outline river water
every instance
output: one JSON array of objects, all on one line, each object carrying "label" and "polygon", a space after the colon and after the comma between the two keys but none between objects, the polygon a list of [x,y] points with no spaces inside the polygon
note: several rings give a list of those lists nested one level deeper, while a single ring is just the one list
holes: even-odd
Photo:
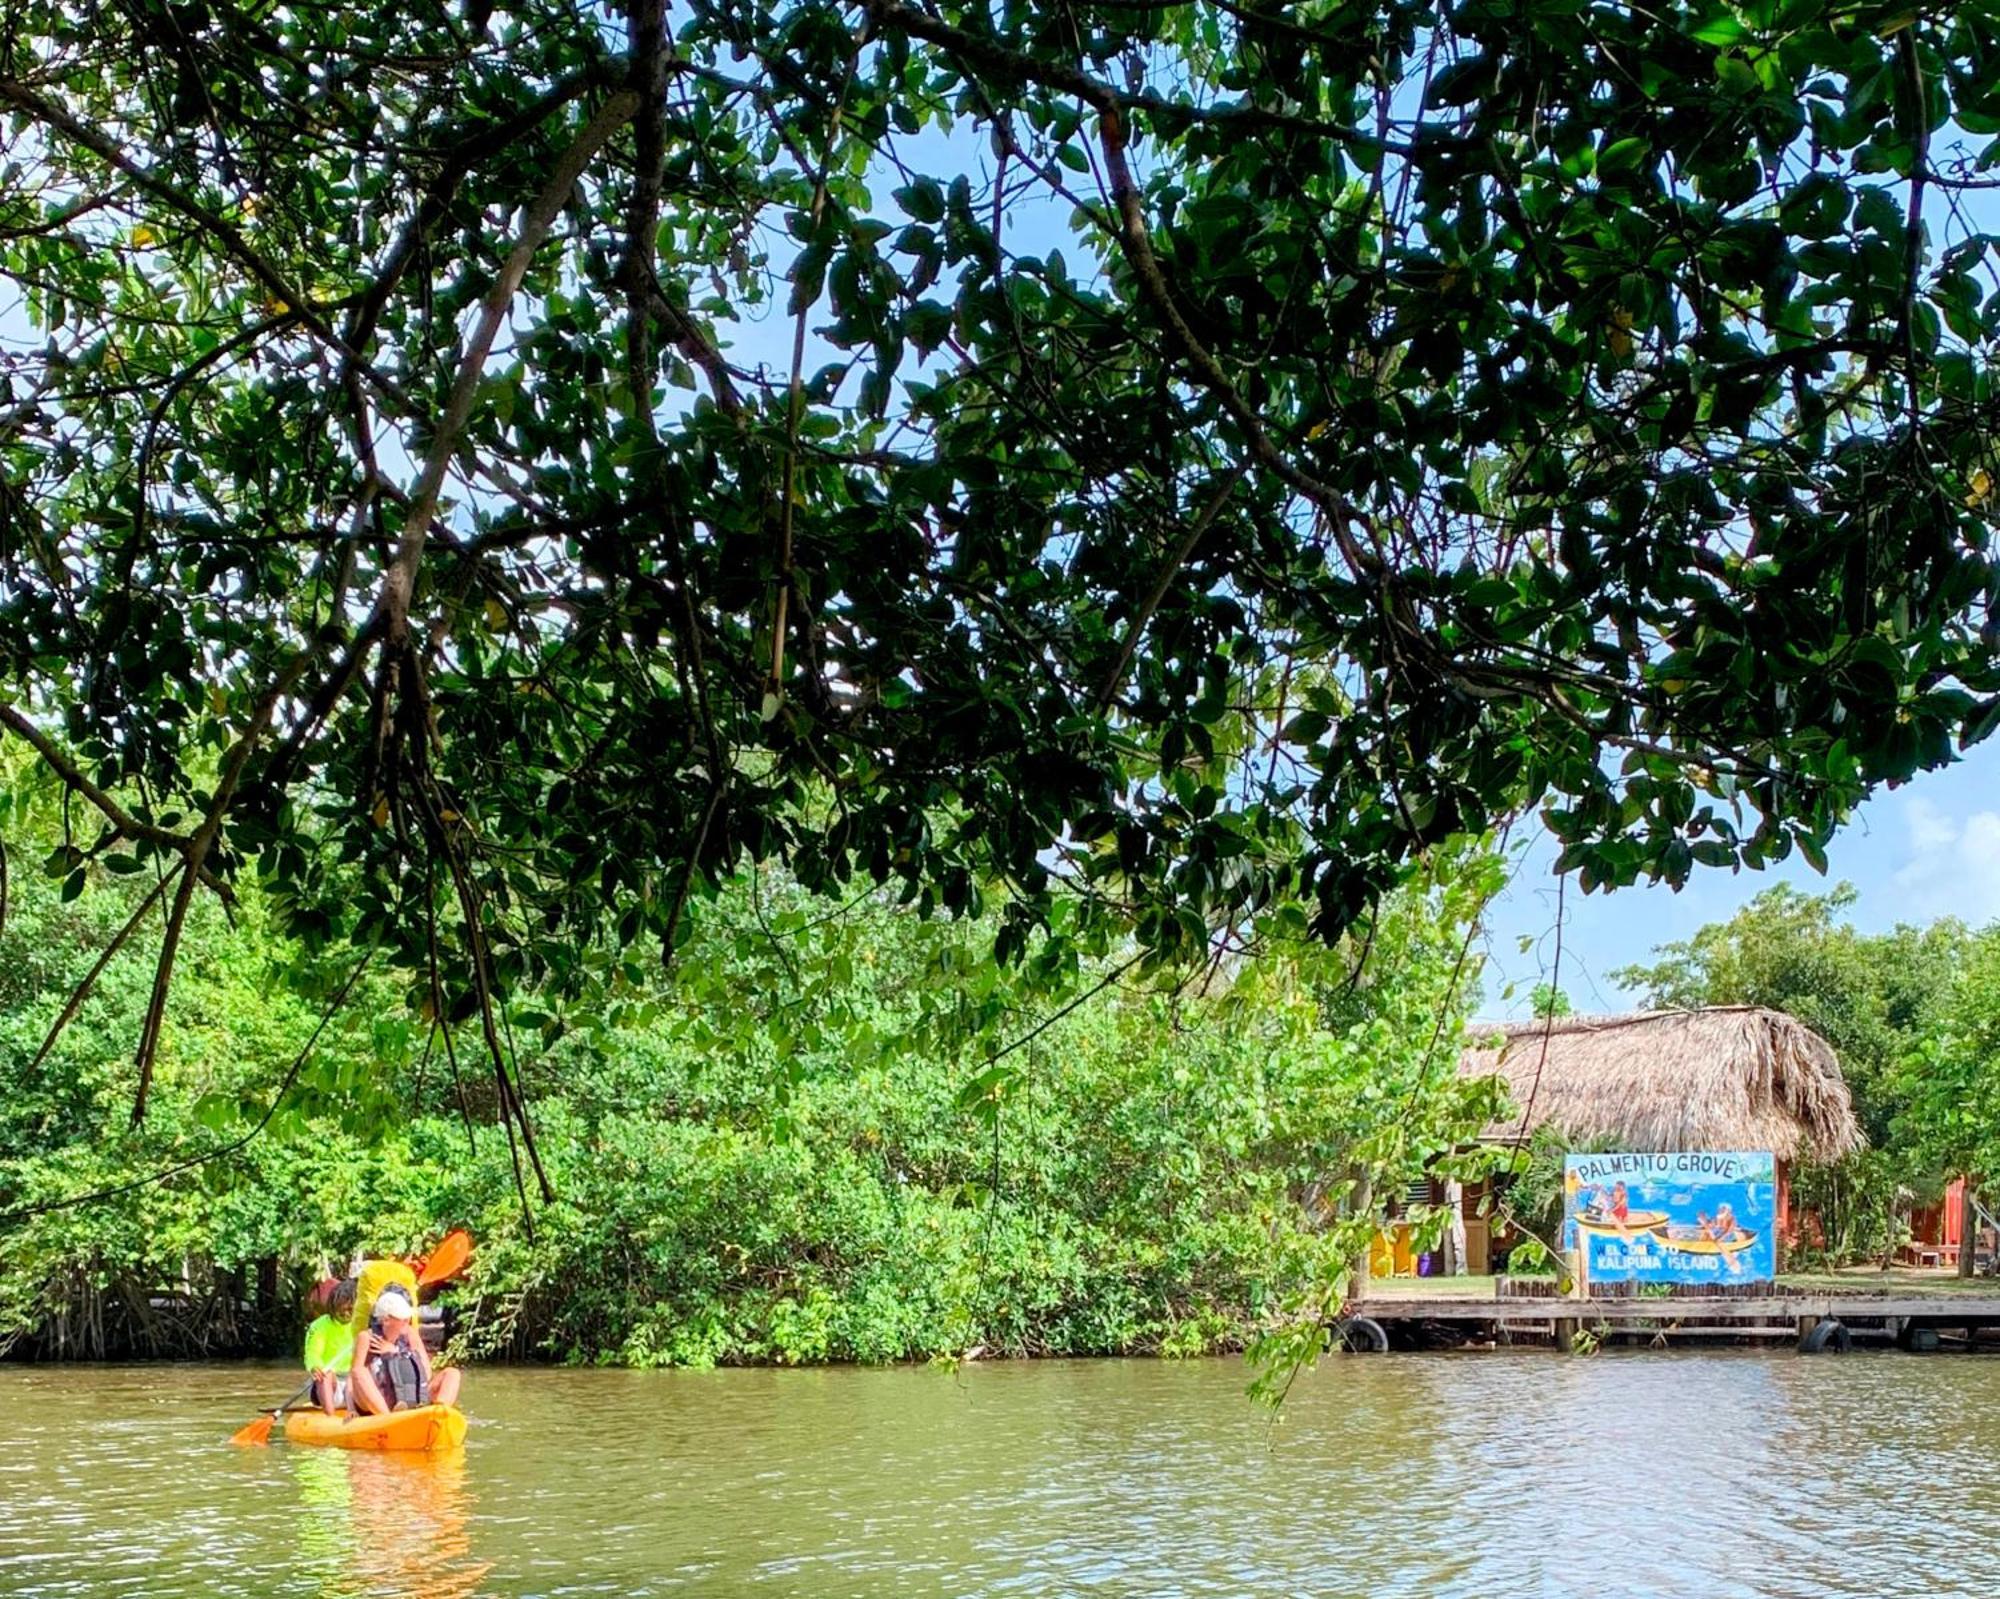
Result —
[{"label": "river water", "polygon": [[1989,1598],[2000,1591],[1992,1486],[2000,1480],[2000,1360],[1975,1356],[1610,1353],[1582,1359],[1532,1352],[1338,1357],[1298,1382],[1279,1417],[1246,1399],[1244,1369],[1234,1362],[1054,1362],[927,1369],[655,1373],[474,1369],[463,1402],[472,1422],[462,1454],[436,1460],[224,1442],[257,1402],[275,1403],[293,1374],[274,1367],[0,1368],[0,1595],[503,1599],[588,1595],[1037,1595],[1590,1596]]}]

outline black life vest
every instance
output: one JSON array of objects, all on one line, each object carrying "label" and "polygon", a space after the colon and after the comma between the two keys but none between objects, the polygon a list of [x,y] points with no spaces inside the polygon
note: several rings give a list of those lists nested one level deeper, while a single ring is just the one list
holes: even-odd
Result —
[{"label": "black life vest", "polygon": [[380,1391],[393,1411],[425,1405],[430,1402],[428,1377],[409,1350],[399,1345],[391,1350],[371,1352],[368,1364]]}]

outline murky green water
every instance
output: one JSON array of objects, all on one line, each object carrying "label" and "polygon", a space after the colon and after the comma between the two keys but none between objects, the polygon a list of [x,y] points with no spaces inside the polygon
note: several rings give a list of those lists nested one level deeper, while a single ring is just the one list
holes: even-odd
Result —
[{"label": "murky green water", "polygon": [[1517,1353],[1341,1359],[1298,1384],[1280,1422],[1249,1404],[1235,1364],[1053,1363],[932,1370],[675,1373],[474,1371],[466,1399],[472,1425],[462,1456],[439,1460],[225,1443],[255,1402],[278,1398],[290,1373],[239,1367],[0,1369],[0,1595],[292,1596],[861,1595],[1702,1596],[1936,1596],[2000,1594],[2000,1547],[1989,1489],[2000,1477],[2000,1360],[1984,1357],[1609,1354],[1589,1360]]}]

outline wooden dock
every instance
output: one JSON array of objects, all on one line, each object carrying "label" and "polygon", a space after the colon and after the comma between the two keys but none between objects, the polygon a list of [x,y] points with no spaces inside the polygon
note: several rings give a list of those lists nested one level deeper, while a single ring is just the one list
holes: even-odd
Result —
[{"label": "wooden dock", "polygon": [[1845,1351],[1856,1337],[1889,1339],[1912,1349],[1938,1349],[1940,1332],[1964,1333],[1968,1344],[1981,1328],[2000,1328],[2000,1294],[1977,1294],[1789,1291],[1775,1289],[1722,1295],[1685,1293],[1668,1296],[1624,1294],[1575,1298],[1543,1294],[1468,1295],[1464,1296],[1375,1294],[1347,1304],[1336,1326],[1350,1349],[1382,1350],[1421,1340],[1427,1330],[1464,1336],[1482,1331],[1507,1343],[1546,1339],[1568,1348],[1583,1330],[1598,1338],[1633,1335],[1654,1339],[1697,1338],[1792,1339],[1802,1351]]}]

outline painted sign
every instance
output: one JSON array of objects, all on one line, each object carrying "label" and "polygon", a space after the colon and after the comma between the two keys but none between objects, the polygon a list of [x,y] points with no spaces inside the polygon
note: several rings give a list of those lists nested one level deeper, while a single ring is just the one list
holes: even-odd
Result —
[{"label": "painted sign", "polygon": [[1563,1247],[1585,1249],[1589,1282],[1732,1284],[1768,1280],[1775,1276],[1776,1185],[1773,1156],[1767,1152],[1688,1152],[1572,1155],[1565,1159]]}]

